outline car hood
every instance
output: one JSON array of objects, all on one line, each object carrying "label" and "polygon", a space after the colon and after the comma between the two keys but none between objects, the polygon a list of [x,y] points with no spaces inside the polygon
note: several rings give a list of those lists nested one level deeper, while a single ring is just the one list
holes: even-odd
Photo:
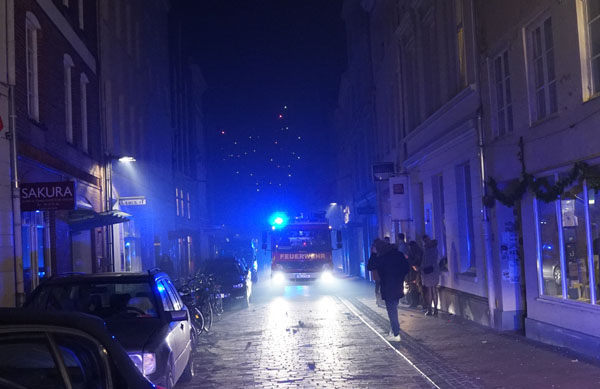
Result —
[{"label": "car hood", "polygon": [[154,335],[160,333],[168,325],[159,319],[141,319],[136,320],[107,320],[107,327],[109,331],[121,344],[126,351],[142,351],[151,341]]}]

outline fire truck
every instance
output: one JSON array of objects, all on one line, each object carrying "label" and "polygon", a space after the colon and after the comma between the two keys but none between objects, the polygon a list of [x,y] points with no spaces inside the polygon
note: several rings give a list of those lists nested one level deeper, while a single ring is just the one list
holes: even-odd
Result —
[{"label": "fire truck", "polygon": [[[263,249],[270,251],[271,265],[271,281],[276,285],[308,283],[318,281],[328,282],[333,280],[332,239],[332,230],[324,214],[317,214],[306,218],[302,216],[290,219],[283,213],[276,213],[271,218],[271,230],[263,235]],[[336,232],[336,247],[341,249],[341,231]]]}]

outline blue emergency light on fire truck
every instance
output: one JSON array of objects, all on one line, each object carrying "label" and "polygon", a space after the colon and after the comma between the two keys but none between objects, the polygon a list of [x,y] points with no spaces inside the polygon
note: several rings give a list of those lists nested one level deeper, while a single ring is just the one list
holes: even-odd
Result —
[{"label": "blue emergency light on fire truck", "polygon": [[[332,229],[324,214],[317,214],[306,217],[289,218],[285,213],[278,212],[272,215],[270,221],[271,229],[263,234],[263,249],[270,251],[271,265],[271,277],[273,282],[281,284],[290,283],[306,283],[319,280],[324,281],[332,279],[333,266],[332,243]],[[341,231],[336,231],[336,247],[341,249]]]}]

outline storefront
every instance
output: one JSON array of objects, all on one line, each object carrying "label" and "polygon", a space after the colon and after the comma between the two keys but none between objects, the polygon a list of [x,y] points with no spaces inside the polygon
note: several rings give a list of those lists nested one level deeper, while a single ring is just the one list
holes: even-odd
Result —
[{"label": "storefront", "polygon": [[526,265],[527,287],[527,309],[526,330],[528,336],[548,343],[569,347],[587,353],[600,347],[600,328],[597,323],[600,316],[599,300],[600,296],[600,203],[598,179],[590,177],[590,172],[599,171],[591,162],[586,166],[591,166],[586,177],[568,167],[536,176],[552,187],[565,187],[557,201],[533,195],[524,201],[523,213],[524,241],[526,256],[529,260]]},{"label": "storefront", "polygon": [[49,180],[63,179],[65,175],[57,173],[49,173],[47,169],[40,169],[26,161],[22,161],[21,168],[25,180],[32,180],[20,183],[21,229],[21,241],[23,265],[24,293],[30,293],[43,279],[55,274],[72,272],[91,273],[106,270],[105,227],[114,224],[128,221],[128,215],[118,211],[101,212],[101,191],[99,187],[88,182],[75,179],[56,181]]}]

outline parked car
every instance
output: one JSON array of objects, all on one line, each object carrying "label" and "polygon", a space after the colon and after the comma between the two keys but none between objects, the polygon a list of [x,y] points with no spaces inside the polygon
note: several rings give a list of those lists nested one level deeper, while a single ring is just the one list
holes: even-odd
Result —
[{"label": "parked car", "polygon": [[180,298],[167,274],[157,271],[150,271],[146,273],[121,273],[75,274],[51,277],[35,289],[25,307],[42,310],[55,311],[76,311],[98,316],[106,322],[108,330],[120,342],[142,374],[155,384],[171,389],[179,379],[190,379],[193,374],[191,328],[190,318],[187,310]]},{"label": "parked car", "polygon": [[94,316],[78,313],[67,313],[45,312],[12,308],[0,308],[0,388],[86,388],[109,389],[113,388],[148,389],[157,387],[141,374],[118,341],[108,334],[104,321]]},{"label": "parked car", "polygon": [[225,303],[237,302],[242,304],[245,308],[249,306],[252,293],[252,288],[251,271],[243,264],[234,257],[225,257],[207,261],[204,264],[204,274],[213,274],[220,288]]},{"label": "parked car", "polygon": [[560,286],[562,282],[562,275],[560,262],[560,258],[558,254],[557,250],[554,250],[554,245],[550,244],[542,244],[542,272],[544,280],[552,280],[558,286]]}]

